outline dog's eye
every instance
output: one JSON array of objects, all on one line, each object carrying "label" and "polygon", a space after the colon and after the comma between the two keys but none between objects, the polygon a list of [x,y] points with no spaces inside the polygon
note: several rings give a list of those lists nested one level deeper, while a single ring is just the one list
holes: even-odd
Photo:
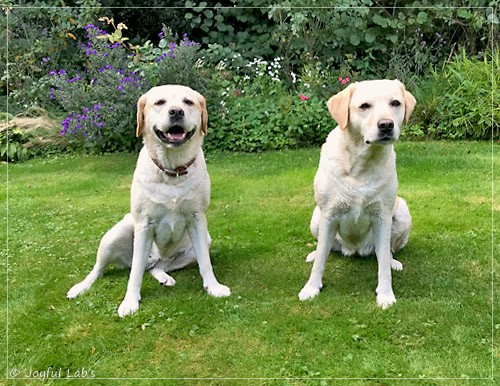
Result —
[{"label": "dog's eye", "polygon": [[163,99],[160,99],[154,102],[154,104],[158,106],[164,105],[167,102]]},{"label": "dog's eye", "polygon": [[190,106],[193,106],[194,104],[194,102],[188,99],[184,99],[183,103],[184,102],[186,105]]},{"label": "dog's eye", "polygon": [[397,100],[394,100],[389,104],[393,107],[399,107],[401,104],[401,102]]},{"label": "dog's eye", "polygon": [[362,104],[358,107],[362,110],[366,110],[370,108],[372,106],[368,103],[364,103]]}]

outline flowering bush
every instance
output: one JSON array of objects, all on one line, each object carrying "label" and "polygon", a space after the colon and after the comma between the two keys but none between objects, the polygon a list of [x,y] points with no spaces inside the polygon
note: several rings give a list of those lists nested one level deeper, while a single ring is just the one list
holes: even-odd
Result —
[{"label": "flowering bush", "polygon": [[[135,138],[135,125],[136,103],[141,94],[154,85],[173,82],[189,84],[187,76],[191,74],[191,79],[196,79],[194,67],[198,45],[184,36],[179,44],[173,41],[173,37],[165,34],[166,28],[161,32],[161,38],[158,49],[148,42],[140,48],[126,43],[120,31],[127,27],[120,22],[111,35],[92,24],[86,25],[87,41],[80,45],[80,50],[87,60],[86,68],[82,71],[70,74],[64,69],[50,71],[49,78],[52,85],[49,90],[49,97],[64,111],[68,114],[62,122],[61,135],[69,137],[75,146],[98,152],[137,150],[141,141]],[[115,25],[112,19],[102,18],[110,24]],[[185,74],[179,78],[178,74]]]},{"label": "flowering bush", "polygon": [[[280,66],[280,57],[270,62],[256,59],[245,65],[232,70],[227,60],[225,65],[219,65],[211,81],[210,93],[208,99],[210,130],[205,143],[206,148],[248,152],[301,147],[321,144],[335,124],[329,114],[326,105],[326,100],[319,96],[313,94],[305,88],[302,92],[289,90],[282,81],[284,74]],[[303,87],[303,82],[295,75],[298,86]]]}]

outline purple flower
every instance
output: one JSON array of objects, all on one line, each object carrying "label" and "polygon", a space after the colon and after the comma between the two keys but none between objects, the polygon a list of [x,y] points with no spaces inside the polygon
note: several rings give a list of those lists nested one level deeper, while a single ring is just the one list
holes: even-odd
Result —
[{"label": "purple flower", "polygon": [[62,130],[60,131],[60,135],[63,136],[65,135],[68,129],[72,119],[73,115],[72,113],[71,115],[64,119],[61,124],[62,126]]},{"label": "purple flower", "polygon": [[52,76],[53,76],[57,73],[55,72],[57,71],[54,70],[50,71],[49,75]]},{"label": "purple flower", "polygon": [[158,63],[162,61],[167,55],[168,54],[164,53],[162,55],[157,58],[156,57],[156,62]]},{"label": "purple flower", "polygon": [[61,68],[58,72],[58,75],[65,75],[67,74],[66,70],[62,69]]},{"label": "purple flower", "polygon": [[158,32],[158,37],[161,39],[165,38],[164,37],[164,33],[162,30],[159,34]]},{"label": "purple flower", "polygon": [[73,78],[68,79],[67,78],[66,83],[73,83],[73,82],[81,80],[81,76],[79,75],[78,75]]}]

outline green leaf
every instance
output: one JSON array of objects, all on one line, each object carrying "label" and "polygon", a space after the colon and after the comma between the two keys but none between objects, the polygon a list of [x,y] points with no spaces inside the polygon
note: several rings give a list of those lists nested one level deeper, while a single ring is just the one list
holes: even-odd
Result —
[{"label": "green leaf", "polygon": [[361,43],[360,37],[356,34],[352,34],[354,35],[351,35],[350,39],[350,43],[355,46],[359,45],[360,41]]},{"label": "green leaf", "polygon": [[373,19],[372,19],[374,23],[384,28],[386,28],[388,25],[388,19],[385,18],[377,14],[375,15],[374,15]]},{"label": "green leaf", "polygon": [[461,18],[467,19],[471,19],[472,13],[468,10],[464,8],[458,8],[457,11],[457,16]]},{"label": "green leaf", "polygon": [[418,24],[423,24],[428,20],[428,16],[426,12],[425,12],[422,11],[417,14],[417,18],[416,20]]},{"label": "green leaf", "polygon": [[392,34],[394,35],[389,35],[385,38],[388,40],[392,42],[392,43],[396,43],[398,40],[398,35]]},{"label": "green leaf", "polygon": [[194,7],[193,8],[194,11],[199,12],[203,11],[204,8],[206,8],[207,4],[206,2],[200,2],[198,6]]},{"label": "green leaf", "polygon": [[368,43],[373,43],[375,41],[376,37],[376,36],[373,30],[367,30],[365,34],[365,41]]}]

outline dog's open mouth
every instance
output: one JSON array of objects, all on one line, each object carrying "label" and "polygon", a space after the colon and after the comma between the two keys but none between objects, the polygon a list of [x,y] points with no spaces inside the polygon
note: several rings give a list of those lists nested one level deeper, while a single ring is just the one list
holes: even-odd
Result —
[{"label": "dog's open mouth", "polygon": [[162,142],[176,146],[180,145],[184,143],[190,139],[194,135],[195,130],[193,130],[186,132],[184,127],[178,125],[174,125],[168,129],[169,130],[165,132],[158,130],[155,126],[154,130],[157,136]]}]

